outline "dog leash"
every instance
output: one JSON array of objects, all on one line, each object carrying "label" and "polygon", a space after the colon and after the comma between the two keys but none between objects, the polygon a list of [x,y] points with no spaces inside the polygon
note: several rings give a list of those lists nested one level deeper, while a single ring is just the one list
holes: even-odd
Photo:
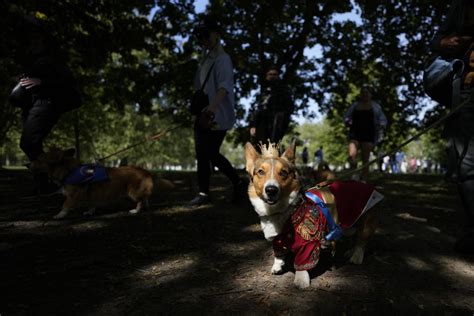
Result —
[{"label": "dog leash", "polygon": [[385,154],[377,157],[358,168],[343,172],[340,176],[330,180],[326,180],[318,183],[315,187],[320,188],[324,187],[336,181],[356,173],[362,170],[372,164],[387,156],[389,156],[395,153],[402,148],[411,142],[427,132],[437,126],[455,113],[465,105],[472,99],[472,94],[471,97],[465,100],[443,116],[439,119],[413,136],[403,142],[398,146],[392,150]]},{"label": "dog leash", "polygon": [[111,157],[143,144],[149,141],[156,141],[164,137],[168,133],[181,127],[180,125],[177,125],[164,130],[156,134],[146,137],[145,139],[141,141],[128,146],[113,153],[103,157],[99,159],[97,159],[97,162],[102,162],[107,159]]}]

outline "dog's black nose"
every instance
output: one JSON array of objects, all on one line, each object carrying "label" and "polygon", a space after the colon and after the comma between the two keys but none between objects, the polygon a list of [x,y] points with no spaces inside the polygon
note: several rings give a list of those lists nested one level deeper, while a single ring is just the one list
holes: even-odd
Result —
[{"label": "dog's black nose", "polygon": [[279,192],[279,188],[277,186],[273,185],[267,185],[265,188],[265,192],[269,198],[277,196]]}]

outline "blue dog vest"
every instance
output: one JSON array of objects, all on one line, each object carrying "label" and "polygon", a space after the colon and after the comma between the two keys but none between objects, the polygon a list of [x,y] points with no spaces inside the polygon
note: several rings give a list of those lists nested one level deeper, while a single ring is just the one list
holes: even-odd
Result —
[{"label": "blue dog vest", "polygon": [[97,165],[89,164],[84,164],[79,166],[75,169],[68,175],[64,181],[63,185],[77,185],[94,183],[109,180],[105,167]]}]

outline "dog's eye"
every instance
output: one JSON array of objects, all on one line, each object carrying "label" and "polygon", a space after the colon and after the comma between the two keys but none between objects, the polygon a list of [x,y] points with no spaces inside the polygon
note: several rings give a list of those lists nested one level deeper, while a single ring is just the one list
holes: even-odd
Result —
[{"label": "dog's eye", "polygon": [[265,171],[263,169],[259,169],[257,172],[258,175],[260,176],[264,176],[265,175]]},{"label": "dog's eye", "polygon": [[280,177],[283,177],[284,178],[288,176],[288,172],[285,170],[281,170],[279,173]]}]

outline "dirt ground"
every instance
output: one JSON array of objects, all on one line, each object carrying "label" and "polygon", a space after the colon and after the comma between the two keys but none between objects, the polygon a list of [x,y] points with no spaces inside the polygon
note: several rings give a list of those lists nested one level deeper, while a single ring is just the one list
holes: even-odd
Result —
[{"label": "dirt ground", "polygon": [[458,256],[451,248],[461,231],[462,221],[461,207],[454,187],[443,182],[439,175],[395,175],[376,176],[372,179],[386,198],[379,210],[380,225],[369,247],[364,263],[359,266],[347,264],[343,254],[350,241],[342,242],[334,259],[328,254],[323,257],[308,290],[297,290],[292,284],[294,273],[290,271],[282,275],[271,275],[272,255],[271,245],[263,238],[256,214],[248,203],[235,207],[229,202],[231,192],[224,177],[213,175],[213,203],[196,209],[190,209],[183,206],[193,195],[194,177],[193,173],[171,173],[163,175],[176,183],[177,189],[156,194],[151,202],[151,211],[134,216],[125,212],[133,206],[126,201],[102,211],[94,217],[75,216],[66,220],[52,220],[52,216],[60,209],[62,197],[22,200],[17,197],[28,188],[30,179],[25,171],[0,170],[0,292],[0,315],[149,315],[168,314],[333,315],[395,314],[400,315],[474,315],[474,258]]}]

